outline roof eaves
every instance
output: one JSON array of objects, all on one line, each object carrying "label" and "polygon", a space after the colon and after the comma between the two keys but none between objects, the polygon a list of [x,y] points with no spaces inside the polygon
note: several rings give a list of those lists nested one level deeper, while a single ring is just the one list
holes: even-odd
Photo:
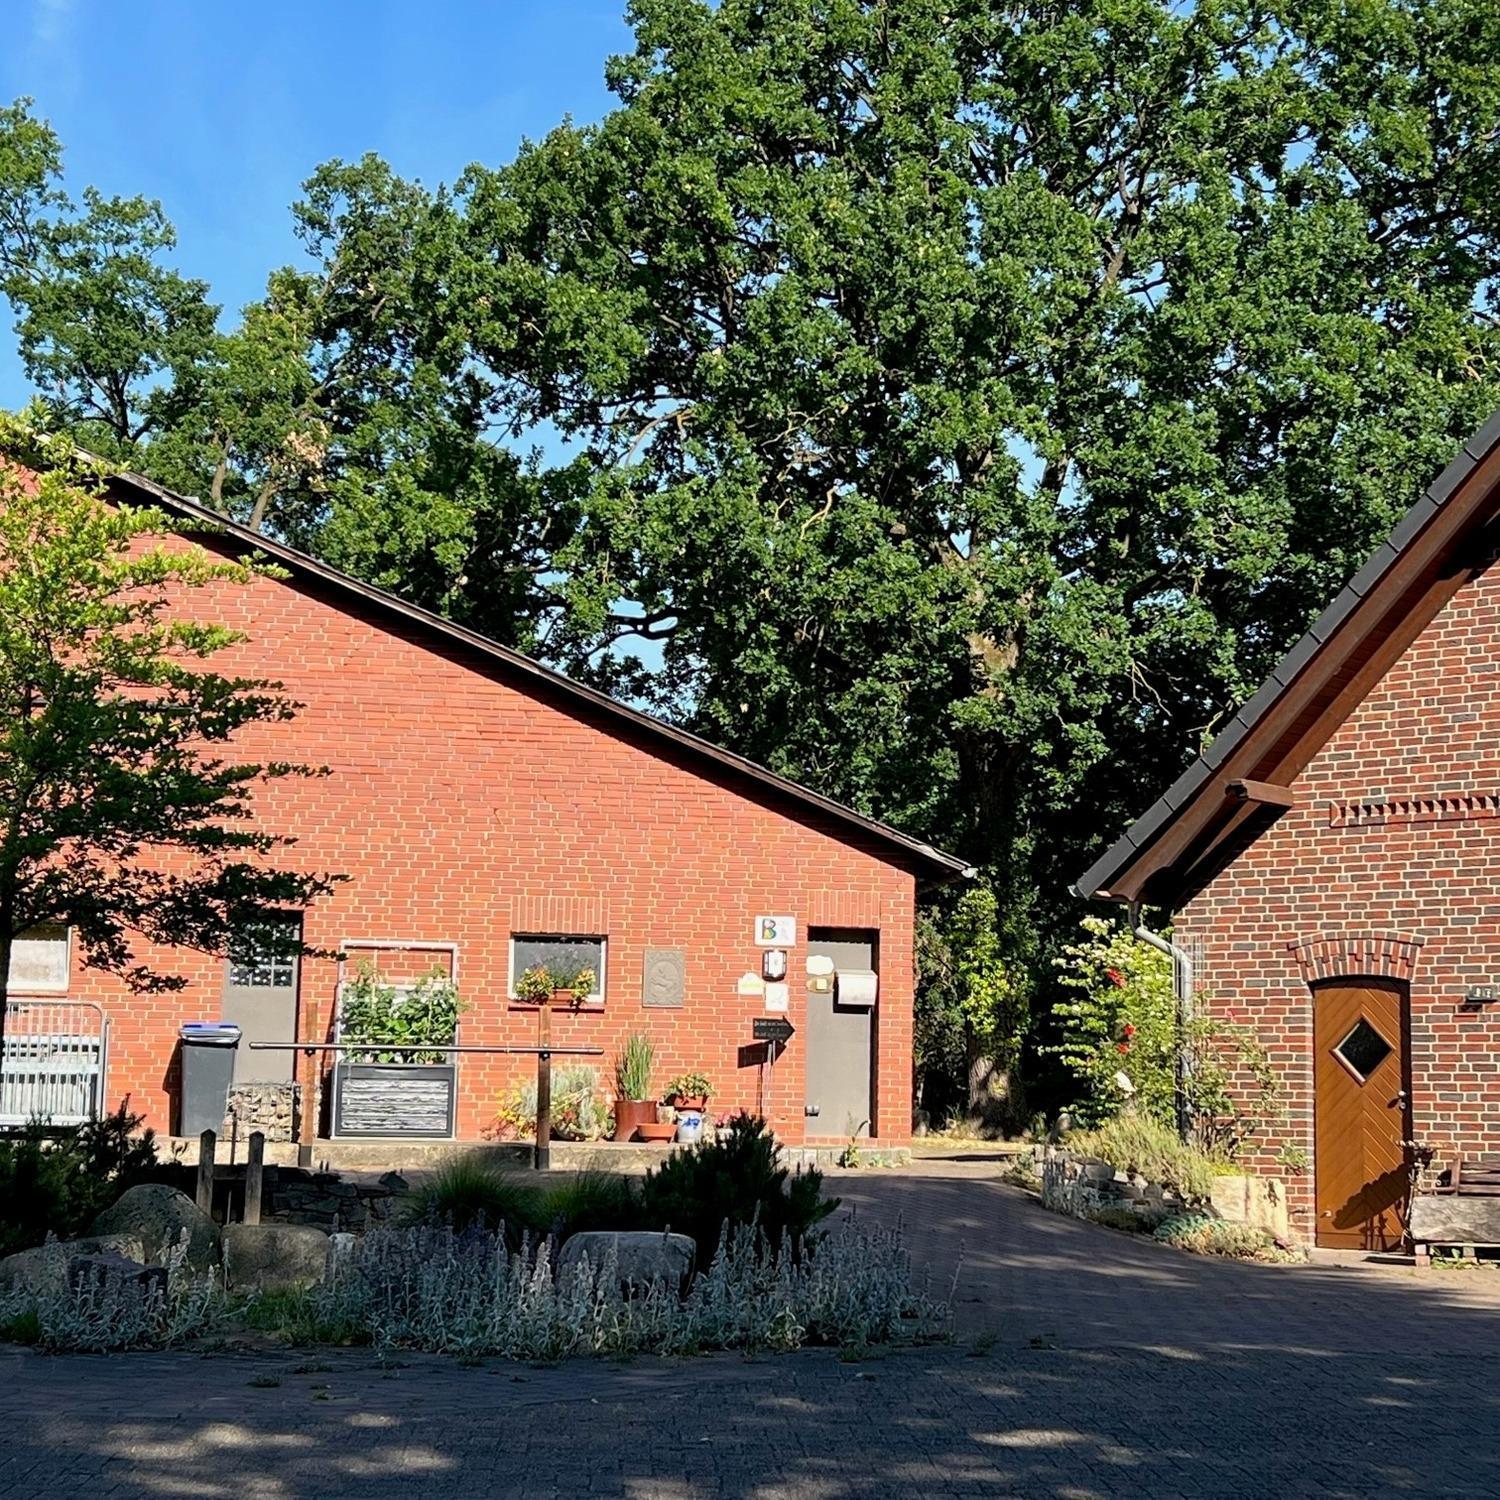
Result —
[{"label": "roof eaves", "polygon": [[1250,733],[1260,717],[1306,667],[1475,468],[1500,441],[1500,412],[1498,408],[1405,514],[1389,536],[1319,616],[1199,758],[1173,783],[1079,879],[1072,889],[1081,896],[1092,897],[1106,889],[1133,860],[1148,847]]}]

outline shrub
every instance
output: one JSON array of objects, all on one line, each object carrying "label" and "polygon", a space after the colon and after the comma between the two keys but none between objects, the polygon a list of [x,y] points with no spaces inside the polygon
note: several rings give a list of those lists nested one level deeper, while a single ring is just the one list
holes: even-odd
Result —
[{"label": "shrub", "polygon": [[691,1071],[680,1075],[668,1083],[665,1096],[670,1099],[699,1098],[709,1099],[713,1091],[711,1082],[703,1072]]},{"label": "shrub", "polygon": [[[610,1133],[612,1122],[608,1109],[599,1091],[597,1069],[584,1065],[569,1065],[556,1068],[553,1072],[550,1127],[552,1138],[566,1140],[601,1140]],[[537,1096],[535,1079],[529,1078],[500,1096],[494,1130],[503,1138],[534,1139],[536,1127]]]},{"label": "shrub", "polygon": [[380,1348],[552,1360],[575,1355],[683,1354],[709,1349],[793,1349],[807,1344],[870,1345],[942,1337],[948,1330],[948,1308],[911,1284],[910,1260],[900,1230],[867,1230],[850,1224],[825,1237],[814,1254],[797,1258],[774,1251],[760,1231],[746,1226],[730,1232],[685,1299],[674,1286],[654,1285],[623,1295],[613,1254],[596,1266],[584,1260],[558,1276],[549,1241],[512,1250],[500,1236],[441,1227],[374,1230],[360,1241],[332,1280],[279,1307],[288,1320],[285,1337],[316,1328],[340,1330],[343,1342],[369,1341]]},{"label": "shrub", "polygon": [[94,1217],[129,1187],[150,1177],[157,1163],[154,1132],[135,1134],[143,1121],[124,1104],[114,1113],[73,1128],[49,1131],[34,1125],[15,1138],[0,1141],[0,1256],[41,1244],[49,1233],[66,1240],[86,1231]]},{"label": "shrub", "polygon": [[541,1197],[539,1222],[542,1229],[560,1241],[577,1232],[604,1230],[628,1230],[641,1227],[641,1214],[631,1180],[621,1175],[602,1170],[585,1170],[546,1190]]},{"label": "shrub", "polygon": [[1212,1155],[1189,1143],[1182,1142],[1174,1130],[1145,1114],[1128,1113],[1116,1115],[1093,1130],[1075,1133],[1067,1137],[1067,1149],[1071,1153],[1099,1158],[1121,1172],[1135,1173],[1188,1199],[1208,1199],[1215,1176],[1236,1170],[1225,1157]]},{"label": "shrub", "polygon": [[1189,1213],[1174,1216],[1161,1223],[1153,1233],[1157,1241],[1195,1253],[1269,1262],[1294,1262],[1303,1259],[1297,1253],[1279,1246],[1269,1231],[1255,1226],[1230,1222],[1204,1213]]},{"label": "shrub", "polygon": [[1076,996],[1053,1009],[1063,1040],[1051,1049],[1086,1089],[1078,1111],[1092,1124],[1108,1118],[1127,1104],[1168,1125],[1176,1122],[1178,1053],[1186,1053],[1185,1103],[1200,1145],[1217,1154],[1232,1155],[1254,1131],[1282,1117],[1281,1085],[1262,1044],[1250,1028],[1202,1013],[1180,1022],[1169,956],[1135,938],[1129,930],[1098,916],[1083,919],[1084,940],[1064,948],[1059,982]]},{"label": "shrub", "polygon": [[701,1265],[709,1262],[725,1226],[757,1225],[774,1251],[785,1248],[795,1260],[816,1226],[836,1208],[838,1200],[822,1198],[822,1174],[813,1169],[792,1174],[778,1161],[777,1142],[762,1119],[740,1113],[718,1131],[713,1141],[702,1141],[648,1171],[641,1189],[641,1214],[646,1226],[690,1234],[697,1243]]}]

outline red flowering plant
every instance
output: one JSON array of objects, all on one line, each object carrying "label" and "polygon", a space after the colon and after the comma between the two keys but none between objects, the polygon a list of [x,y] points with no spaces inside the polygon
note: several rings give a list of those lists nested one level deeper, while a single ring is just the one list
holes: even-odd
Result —
[{"label": "red flowering plant", "polygon": [[1187,1106],[1204,1148],[1231,1154],[1256,1127],[1280,1116],[1280,1087],[1264,1049],[1249,1028],[1207,1016],[1199,995],[1197,1014],[1180,1025],[1169,956],[1135,938],[1128,929],[1095,915],[1084,919],[1082,940],[1065,948],[1058,962],[1060,984],[1071,993],[1052,1010],[1062,1037],[1053,1049],[1084,1088],[1075,1110],[1086,1123],[1098,1123],[1117,1113],[1126,1103],[1166,1125],[1175,1124],[1178,1056],[1184,1050],[1189,1058]]}]

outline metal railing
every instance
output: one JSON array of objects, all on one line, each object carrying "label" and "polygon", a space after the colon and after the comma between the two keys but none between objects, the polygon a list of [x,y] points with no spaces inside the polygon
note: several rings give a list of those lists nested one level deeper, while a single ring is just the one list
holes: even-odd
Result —
[{"label": "metal railing", "polygon": [[76,1125],[99,1115],[104,1105],[108,1056],[108,1020],[101,1005],[86,1001],[19,999],[6,1004],[3,1047],[0,1051],[0,1129],[36,1122],[51,1125]]}]

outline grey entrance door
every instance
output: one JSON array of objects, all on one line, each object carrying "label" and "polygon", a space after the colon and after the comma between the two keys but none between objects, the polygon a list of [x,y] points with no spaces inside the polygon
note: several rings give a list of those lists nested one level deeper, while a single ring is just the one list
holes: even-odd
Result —
[{"label": "grey entrance door", "polygon": [[[808,992],[805,1039],[806,1073],[805,1109],[807,1134],[846,1139],[871,1135],[872,1125],[874,1013],[872,1008],[838,1005],[834,994]],[[810,928],[807,955],[828,957],[839,971],[877,969],[877,934],[868,930]]]},{"label": "grey entrance door", "polygon": [[227,959],[222,1018],[240,1025],[242,1033],[235,1059],[233,1083],[286,1083],[294,1080],[296,1052],[288,1050],[251,1051],[250,1042],[286,1043],[297,1039],[298,946],[301,934],[300,918],[289,915],[272,917],[247,927],[237,934]]}]

